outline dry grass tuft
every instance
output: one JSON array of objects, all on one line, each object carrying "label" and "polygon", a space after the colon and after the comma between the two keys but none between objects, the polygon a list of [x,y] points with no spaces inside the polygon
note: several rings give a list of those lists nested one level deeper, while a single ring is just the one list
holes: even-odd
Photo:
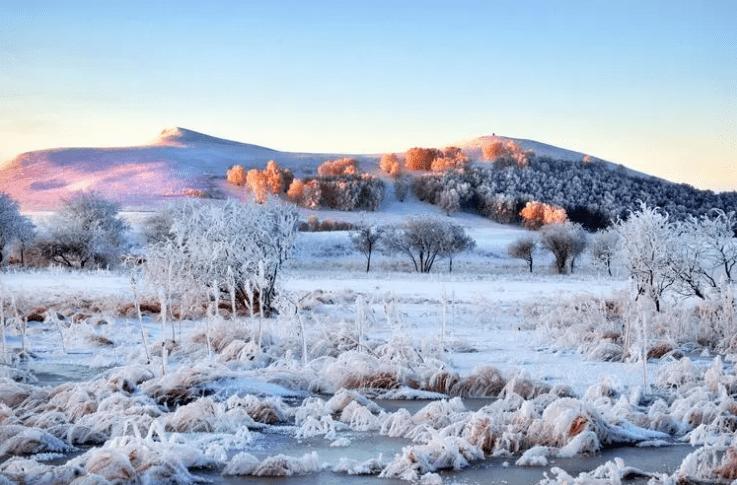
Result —
[{"label": "dry grass tuft", "polygon": [[348,376],[341,385],[347,389],[384,389],[389,390],[398,388],[400,385],[396,374],[390,372],[382,371],[374,374],[357,376]]},{"label": "dry grass tuft", "polygon": [[674,350],[673,346],[667,342],[657,342],[648,350],[647,355],[647,359],[653,358],[657,358],[657,359],[661,358],[668,353]]},{"label": "dry grass tuft", "polygon": [[460,382],[460,378],[456,373],[452,373],[446,370],[440,370],[431,376],[426,386],[426,390],[440,393],[449,394],[454,386]]},{"label": "dry grass tuft", "polygon": [[90,343],[97,345],[104,346],[114,346],[116,343],[106,337],[94,334],[91,335],[88,335],[86,339]]},{"label": "dry grass tuft", "polygon": [[490,366],[485,366],[480,368],[474,373],[456,383],[450,390],[449,394],[464,397],[497,397],[507,383],[501,375],[498,370]]},{"label": "dry grass tuft", "polygon": [[496,444],[496,438],[493,431],[491,418],[486,417],[481,418],[475,418],[468,421],[465,426],[464,431],[464,436],[468,441],[470,443],[480,448],[484,453],[488,455],[492,453]]}]

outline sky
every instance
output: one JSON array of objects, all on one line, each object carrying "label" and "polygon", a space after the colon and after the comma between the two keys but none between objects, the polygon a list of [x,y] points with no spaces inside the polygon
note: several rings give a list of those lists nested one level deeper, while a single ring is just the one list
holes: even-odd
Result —
[{"label": "sky", "polygon": [[0,5],[0,164],[22,152],[55,147],[140,145],[153,140],[164,127],[178,126],[217,136],[285,151],[348,153],[399,152],[414,146],[440,146],[489,134],[530,139],[582,152],[674,181],[714,190],[737,190],[737,1],[542,0],[536,1],[255,1],[65,1],[1,0]]}]

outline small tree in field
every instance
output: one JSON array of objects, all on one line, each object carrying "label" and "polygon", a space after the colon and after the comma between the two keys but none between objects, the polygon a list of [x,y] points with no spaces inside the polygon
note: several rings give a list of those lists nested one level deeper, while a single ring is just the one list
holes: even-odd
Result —
[{"label": "small tree in field", "polygon": [[619,250],[623,261],[630,273],[630,278],[634,281],[638,297],[643,295],[649,297],[654,303],[657,311],[661,311],[661,303],[664,293],[678,282],[679,255],[677,235],[667,213],[642,203],[639,210],[630,214],[626,221],[622,221],[615,227],[619,237]]},{"label": "small tree in field", "polygon": [[15,241],[27,242],[33,234],[33,225],[28,218],[21,215],[19,206],[17,202],[7,194],[0,192],[0,264],[2,264],[4,257],[4,251],[5,247]]},{"label": "small tree in field", "polygon": [[125,232],[129,230],[129,225],[119,217],[120,207],[118,203],[105,199],[93,192],[84,192],[64,202],[62,208],[51,221],[49,229],[49,237],[40,243],[42,251],[48,259],[66,266],[84,268],[92,266],[108,267],[116,264],[126,248]]},{"label": "small tree in field", "polygon": [[601,265],[606,269],[609,276],[612,276],[611,267],[616,255],[618,241],[619,237],[617,231],[609,229],[597,232],[593,238],[590,247],[591,253],[595,261]]},{"label": "small tree in field", "polygon": [[385,230],[381,227],[365,225],[351,234],[351,239],[354,247],[366,257],[367,261],[366,272],[370,272],[370,266],[372,253],[376,250],[383,234]]},{"label": "small tree in field", "polygon": [[722,279],[729,283],[733,280],[734,268],[737,263],[737,238],[735,238],[735,229],[737,229],[737,217],[734,212],[727,213],[718,209],[713,209],[710,213],[699,218],[691,217],[675,226],[679,235],[682,263],[679,273],[679,287],[681,293],[687,296],[695,296],[705,299],[709,291],[719,288]]},{"label": "small tree in field", "polygon": [[467,236],[464,229],[451,221],[428,217],[415,217],[406,219],[403,224],[387,227],[381,250],[388,254],[405,254],[411,260],[416,271],[426,273],[430,271],[436,259],[445,257],[451,258],[456,254],[471,248],[474,244],[473,240]]},{"label": "small tree in field", "polygon": [[540,232],[540,243],[542,247],[550,251],[555,256],[555,266],[557,273],[564,274],[568,270],[573,271],[573,265],[576,257],[582,253],[586,245],[586,240],[584,231],[578,224],[566,223],[560,223],[558,224],[550,224],[543,227]]},{"label": "small tree in field", "polygon": [[526,237],[517,240],[508,246],[508,253],[510,257],[523,260],[527,262],[529,268],[529,272],[533,273],[533,257],[537,244],[535,240],[530,237]]}]

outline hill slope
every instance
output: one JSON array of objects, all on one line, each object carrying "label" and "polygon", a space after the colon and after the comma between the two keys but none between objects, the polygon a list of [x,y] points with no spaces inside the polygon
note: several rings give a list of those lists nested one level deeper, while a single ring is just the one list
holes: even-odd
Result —
[{"label": "hill slope", "polygon": [[[274,159],[283,167],[291,168],[298,177],[314,174],[322,161],[349,156],[356,158],[365,172],[374,172],[378,170],[379,155],[318,154],[283,152],[264,147],[214,137],[182,128],[164,129],[159,136],[150,143],[139,146],[115,148],[60,148],[23,153],[0,169],[0,191],[4,191],[19,200],[24,210],[53,210],[61,200],[80,190],[93,190],[119,202],[127,209],[148,209],[171,199],[203,192],[218,198],[229,192],[223,181],[228,168],[235,164],[241,164],[248,168],[262,168],[268,160]],[[542,155],[551,155],[559,159],[580,160],[585,155],[532,141],[512,139]],[[457,144],[468,151],[471,159],[480,160],[481,145],[492,137],[482,137]]]}]

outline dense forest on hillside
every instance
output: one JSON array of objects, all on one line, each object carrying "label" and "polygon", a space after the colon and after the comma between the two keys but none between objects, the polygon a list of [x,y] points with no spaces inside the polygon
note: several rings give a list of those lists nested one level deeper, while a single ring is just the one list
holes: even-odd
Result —
[{"label": "dense forest on hillside", "polygon": [[522,222],[520,212],[527,202],[536,201],[564,208],[570,220],[581,223],[586,229],[594,230],[605,227],[618,218],[626,218],[630,212],[638,209],[640,202],[664,209],[674,220],[682,220],[691,215],[698,217],[716,208],[727,212],[737,210],[737,192],[715,193],[709,190],[700,190],[686,184],[677,184],[656,178],[632,174],[623,167],[614,169],[601,162],[586,163],[579,161],[556,160],[545,157],[533,158],[526,166],[465,166],[442,173],[433,173],[416,176],[413,182],[413,191],[419,199],[441,206],[449,213],[461,210],[476,211],[503,223]]}]

